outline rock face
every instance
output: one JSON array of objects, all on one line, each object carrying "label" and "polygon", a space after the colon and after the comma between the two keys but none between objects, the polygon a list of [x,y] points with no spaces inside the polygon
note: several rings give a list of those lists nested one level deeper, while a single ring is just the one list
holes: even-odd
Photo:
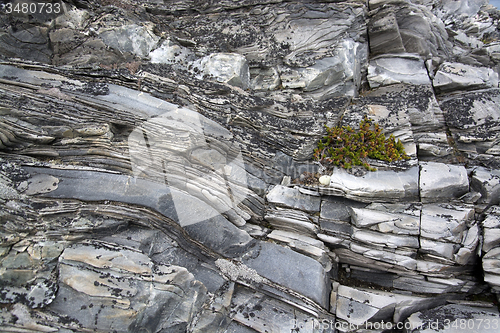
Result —
[{"label": "rock face", "polygon": [[[467,319],[467,324],[500,320],[496,307],[500,299],[500,90],[498,80],[500,64],[500,12],[484,0],[450,1],[446,0],[294,1],[110,1],[88,0],[46,4],[14,2],[0,13],[0,274],[0,327],[7,332],[193,332],[199,333],[306,332],[379,332],[395,328],[407,332],[450,332],[444,320]],[[357,127],[366,116],[378,123],[384,134],[402,142],[409,159],[400,161],[368,160],[375,172],[356,167],[347,170],[311,160],[327,125]]]}]

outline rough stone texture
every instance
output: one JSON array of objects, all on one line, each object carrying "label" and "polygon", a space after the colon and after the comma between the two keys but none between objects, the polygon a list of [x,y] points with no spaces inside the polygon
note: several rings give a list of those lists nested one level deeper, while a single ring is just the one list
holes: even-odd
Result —
[{"label": "rough stone texture", "polygon": [[[407,319],[405,326],[410,327],[404,331],[407,332],[417,333],[424,332],[457,332],[463,327],[474,332],[493,332],[498,330],[491,325],[499,320],[500,316],[497,309],[489,308],[484,308],[455,304],[443,305],[433,309],[415,313]],[[484,323],[490,323],[490,325],[480,325],[475,323]],[[468,323],[470,326],[466,327]]]},{"label": "rough stone texture", "polygon": [[433,80],[434,87],[439,91],[444,91],[464,89],[498,88],[498,74],[489,68],[477,68],[475,67],[457,63],[443,63],[438,70]]},{"label": "rough stone texture", "polygon": [[371,88],[399,83],[403,83],[417,85],[430,85],[429,77],[423,61],[418,57],[411,56],[405,57],[402,55],[398,57],[378,57],[370,61],[367,78]]},{"label": "rough stone texture", "polygon": [[305,195],[299,192],[299,189],[295,188],[290,188],[277,185],[271,190],[269,192],[266,197],[269,202],[287,207],[295,208],[306,211],[311,212],[318,212],[320,209],[320,203],[321,199],[317,197]]},{"label": "rough stone texture", "polygon": [[433,202],[458,197],[469,191],[469,181],[465,167],[461,166],[441,164],[441,163],[428,162],[426,163],[421,163],[420,178],[420,196],[423,202]]},{"label": "rough stone texture", "polygon": [[483,167],[474,168],[470,184],[473,189],[477,191],[481,194],[480,202],[488,204],[496,205],[500,203],[500,172],[497,170],[489,170]]},{"label": "rough stone texture", "polygon": [[500,89],[488,89],[479,91],[446,96],[440,100],[440,105],[445,115],[446,121],[456,143],[456,148],[474,164],[479,162],[484,166],[492,168],[498,168],[498,151],[497,142],[500,113],[499,103]]},{"label": "rough stone texture", "polygon": [[[174,332],[221,333],[354,331],[335,327],[384,320],[394,324],[439,318],[483,318],[479,312],[466,307],[491,306],[500,293],[500,247],[498,191],[500,159],[498,74],[500,63],[499,11],[482,0],[265,1],[168,1],[91,0],[62,2],[63,12],[0,12],[0,328],[10,332]],[[379,123],[385,136],[400,139],[410,159],[391,163],[368,159],[375,172],[356,167],[348,171],[311,159],[326,126],[358,126],[366,116]]]},{"label": "rough stone texture", "polygon": [[485,219],[481,223],[484,231],[484,235],[482,249],[484,253],[482,260],[482,264],[484,272],[484,278],[495,291],[500,289],[500,234],[500,212],[498,206],[493,206],[487,210]]},{"label": "rough stone texture", "polygon": [[399,172],[391,171],[380,171],[372,173],[368,173],[363,176],[359,177],[349,174],[344,169],[337,169],[332,174],[329,188],[324,190],[325,193],[332,194],[363,202],[401,200],[414,200],[418,195],[418,168],[414,167],[404,171]]},{"label": "rough stone texture", "polygon": [[448,40],[448,34],[445,26],[441,20],[428,8],[421,6],[415,2],[385,1],[369,1],[369,5],[372,12],[372,19],[370,20],[368,32],[370,37],[370,47],[373,54],[399,53],[403,52],[414,53],[418,54],[424,57],[446,55],[450,52],[451,44]]},{"label": "rough stone texture", "polygon": [[223,82],[243,89],[247,89],[250,83],[250,75],[247,62],[244,56],[238,54],[222,53],[218,53],[205,57],[200,60],[200,65],[202,73],[212,77],[219,82]]}]

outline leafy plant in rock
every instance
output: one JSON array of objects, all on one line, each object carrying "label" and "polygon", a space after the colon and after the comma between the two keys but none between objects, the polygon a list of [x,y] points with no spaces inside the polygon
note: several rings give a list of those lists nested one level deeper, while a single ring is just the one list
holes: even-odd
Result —
[{"label": "leafy plant in rock", "polygon": [[338,166],[346,169],[350,169],[354,166],[362,166],[371,171],[377,170],[368,164],[368,158],[391,162],[409,158],[405,152],[403,145],[400,140],[396,140],[392,134],[387,138],[382,132],[381,127],[366,116],[359,126],[358,131],[348,126],[326,127],[327,135],[322,138],[318,143],[318,148],[315,149],[313,158],[323,163]]}]

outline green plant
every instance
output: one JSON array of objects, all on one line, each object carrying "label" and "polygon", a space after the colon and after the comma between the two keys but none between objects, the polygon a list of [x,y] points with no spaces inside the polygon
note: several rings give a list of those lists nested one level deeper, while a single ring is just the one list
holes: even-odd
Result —
[{"label": "green plant", "polygon": [[354,166],[362,166],[371,171],[377,170],[369,165],[367,158],[376,159],[389,162],[405,159],[409,159],[400,140],[396,141],[392,134],[387,139],[378,124],[374,122],[366,116],[359,126],[359,130],[355,130],[349,126],[326,127],[327,135],[322,138],[318,143],[318,148],[315,149],[313,158],[323,163],[332,164],[346,169],[350,169]]}]

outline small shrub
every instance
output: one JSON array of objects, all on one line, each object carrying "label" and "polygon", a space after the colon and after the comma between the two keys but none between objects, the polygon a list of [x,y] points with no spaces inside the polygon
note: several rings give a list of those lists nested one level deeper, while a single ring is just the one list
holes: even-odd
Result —
[{"label": "small shrub", "polygon": [[[396,141],[393,135],[388,138],[385,137],[380,127],[376,122],[372,124],[373,120],[366,117],[360,124],[358,131],[349,126],[335,127],[331,128],[326,125],[327,134],[318,143],[318,148],[315,149],[313,158],[321,162],[341,167],[346,169],[350,169],[354,166],[362,166],[371,171],[377,170],[369,165],[367,158],[376,159],[389,162],[405,159],[409,159],[400,140]],[[374,129],[371,129],[372,125]]]}]

